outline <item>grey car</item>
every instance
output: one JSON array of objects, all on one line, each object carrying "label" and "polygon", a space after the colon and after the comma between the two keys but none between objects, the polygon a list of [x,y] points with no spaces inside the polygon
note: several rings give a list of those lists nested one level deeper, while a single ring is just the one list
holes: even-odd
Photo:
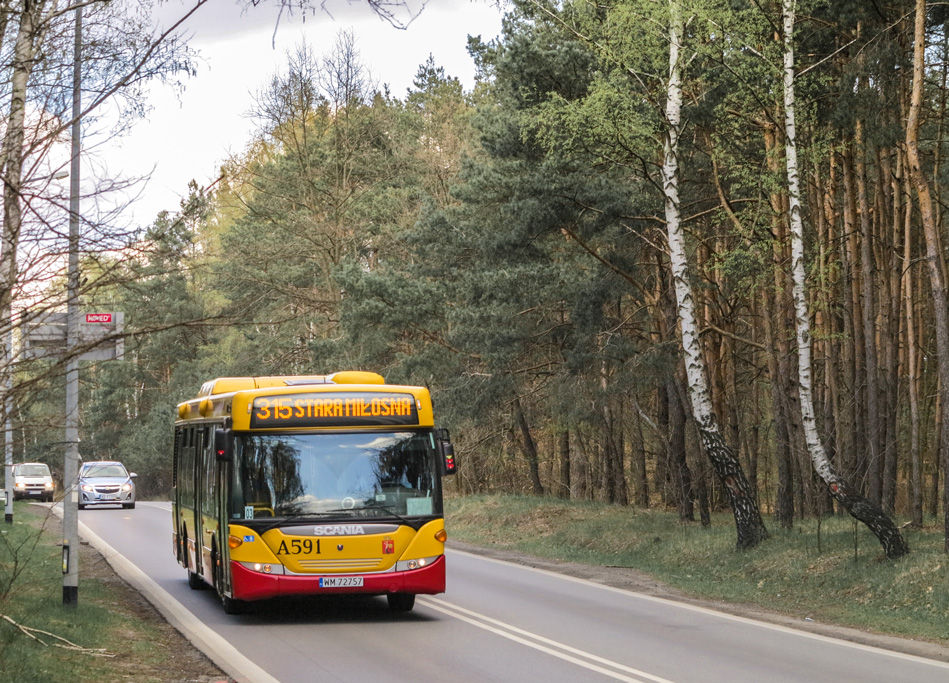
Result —
[{"label": "grey car", "polygon": [[79,489],[80,497],[78,505],[80,510],[90,506],[109,505],[120,505],[127,509],[133,509],[135,505],[135,473],[129,473],[123,464],[117,461],[92,461],[82,463],[79,475]]}]

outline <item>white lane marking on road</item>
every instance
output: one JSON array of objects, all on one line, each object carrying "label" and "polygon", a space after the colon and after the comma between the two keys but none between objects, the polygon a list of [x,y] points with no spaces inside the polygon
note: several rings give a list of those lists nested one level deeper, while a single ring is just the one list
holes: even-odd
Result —
[{"label": "white lane marking on road", "polygon": [[647,680],[656,683],[673,683],[668,680],[607,659],[554,640],[541,636],[487,616],[435,598],[420,598],[420,603],[430,608],[503,637],[543,652],[614,679],[631,683],[642,683]]},{"label": "white lane marking on road", "polygon": [[472,558],[538,573],[647,601],[671,606],[728,620],[760,627],[797,636],[900,659],[928,665],[938,668],[949,669],[949,663],[938,660],[827,636],[777,624],[756,620],[711,609],[607,585],[581,578],[503,560],[451,548],[447,553],[465,555]]}]

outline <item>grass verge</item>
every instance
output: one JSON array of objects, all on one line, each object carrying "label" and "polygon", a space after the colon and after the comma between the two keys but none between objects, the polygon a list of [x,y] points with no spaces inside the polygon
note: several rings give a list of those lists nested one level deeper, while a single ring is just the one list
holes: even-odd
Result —
[{"label": "grass verge", "polygon": [[790,531],[769,527],[772,537],[755,550],[738,552],[732,514],[715,514],[711,528],[680,522],[674,513],[585,502],[571,502],[545,498],[492,495],[448,499],[446,519],[451,538],[489,548],[513,550],[552,560],[638,570],[693,598],[750,606],[794,617],[949,646],[949,557],[943,551],[943,528],[903,529],[912,553],[899,561],[887,561],[877,540],[863,525],[856,525],[849,516],[798,521]]},{"label": "grass verge", "polygon": [[[0,679],[25,683],[57,681],[133,681],[137,683],[206,682],[226,680],[226,676],[170,626],[146,600],[119,578],[98,552],[82,544],[80,550],[79,602],[75,609],[62,606],[62,579],[61,522],[44,507],[15,502],[13,524],[0,523],[0,641]],[[81,649],[72,649],[56,635]],[[31,629],[32,638],[20,628]]]}]

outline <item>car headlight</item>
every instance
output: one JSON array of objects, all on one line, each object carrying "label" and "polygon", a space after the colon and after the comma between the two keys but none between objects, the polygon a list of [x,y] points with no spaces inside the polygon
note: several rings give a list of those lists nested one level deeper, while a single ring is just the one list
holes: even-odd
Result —
[{"label": "car headlight", "polygon": [[45,482],[45,487],[47,490],[51,490],[54,488],[54,484],[51,482]]},{"label": "car headlight", "polygon": [[122,486],[122,490],[125,491],[129,491],[133,488],[132,487],[131,483],[127,483]]},{"label": "car headlight", "polygon": [[95,488],[91,485],[87,484],[82,484],[81,486],[82,490],[89,492],[93,492]]},{"label": "car headlight", "polygon": [[21,489],[25,488],[25,484],[22,482],[16,482],[15,484],[15,488],[20,489]]}]

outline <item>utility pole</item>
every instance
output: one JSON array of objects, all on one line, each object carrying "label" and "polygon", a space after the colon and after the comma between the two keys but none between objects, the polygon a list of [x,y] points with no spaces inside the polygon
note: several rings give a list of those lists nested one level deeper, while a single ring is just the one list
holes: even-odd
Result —
[{"label": "utility pole", "polygon": [[75,4],[75,38],[74,47],[71,157],[67,289],[67,340],[65,440],[66,444],[64,474],[65,495],[63,499],[63,605],[75,608],[78,604],[78,562],[79,548],[78,525],[78,477],[79,443],[78,423],[79,413],[79,361],[77,353],[79,324],[79,204],[80,182],[81,48],[82,5]]},{"label": "utility pole", "polygon": [[5,422],[4,426],[5,498],[5,523],[13,524],[13,455],[12,432],[12,420],[11,415],[13,403],[11,394],[13,379],[13,318],[11,305],[11,314],[7,323],[8,329],[5,340],[5,358],[6,372],[4,384],[4,406]]}]

